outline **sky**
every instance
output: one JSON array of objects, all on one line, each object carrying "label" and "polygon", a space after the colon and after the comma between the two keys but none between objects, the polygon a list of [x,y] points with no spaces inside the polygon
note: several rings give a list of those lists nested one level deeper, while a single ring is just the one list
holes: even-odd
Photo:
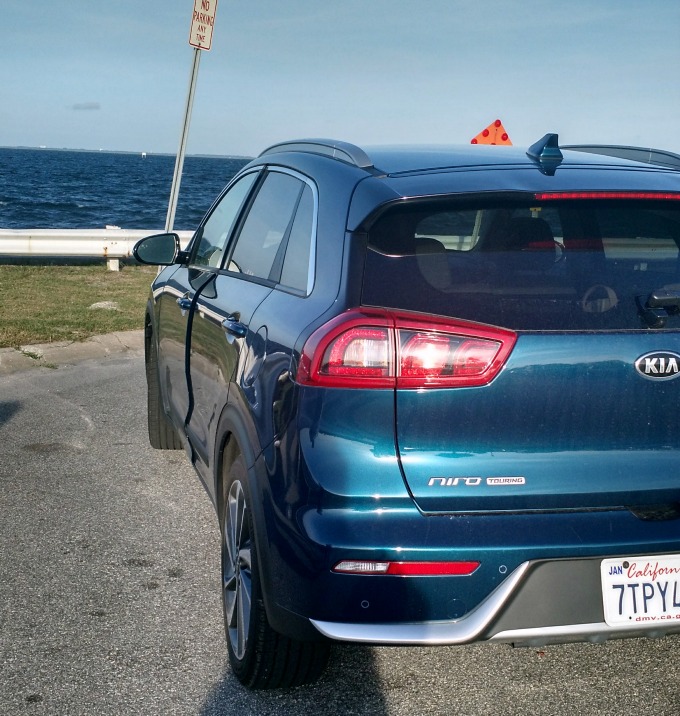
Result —
[{"label": "sky", "polygon": [[[665,0],[209,0],[218,3],[211,50],[202,52],[187,147],[187,153],[253,156],[277,141],[307,137],[329,137],[363,145],[417,143],[436,144],[465,143],[499,117],[515,145],[528,146],[548,132],[557,132],[561,143],[607,143],[661,148],[680,153],[680,1]],[[194,0],[0,0],[0,146],[42,146],[58,148],[177,153],[194,53],[188,42]]]}]

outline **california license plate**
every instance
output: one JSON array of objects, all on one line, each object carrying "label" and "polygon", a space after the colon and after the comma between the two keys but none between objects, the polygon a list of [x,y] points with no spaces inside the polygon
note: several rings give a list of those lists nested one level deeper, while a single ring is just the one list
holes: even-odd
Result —
[{"label": "california license plate", "polygon": [[609,626],[664,624],[680,623],[680,555],[665,555],[608,559],[603,560],[601,564],[601,578],[605,621]]}]

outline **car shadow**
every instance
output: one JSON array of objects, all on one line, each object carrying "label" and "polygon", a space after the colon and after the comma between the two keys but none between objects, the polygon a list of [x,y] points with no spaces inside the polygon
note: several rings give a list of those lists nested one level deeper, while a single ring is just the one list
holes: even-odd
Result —
[{"label": "car shadow", "polygon": [[18,401],[0,401],[0,425],[9,422],[12,418],[21,408],[21,403]]},{"label": "car shadow", "polygon": [[200,716],[221,716],[228,714],[267,716],[290,714],[313,714],[319,716],[334,714],[369,713],[373,716],[387,715],[388,711],[372,647],[334,644],[328,668],[316,683],[291,689],[280,689],[268,691],[250,691],[242,686],[234,676],[228,666],[224,675],[213,691],[209,694],[200,711]]}]

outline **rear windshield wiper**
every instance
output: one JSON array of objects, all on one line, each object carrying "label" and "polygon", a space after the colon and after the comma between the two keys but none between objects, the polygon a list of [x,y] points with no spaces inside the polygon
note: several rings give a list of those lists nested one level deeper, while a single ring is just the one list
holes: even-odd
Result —
[{"label": "rear windshield wiper", "polygon": [[664,288],[660,288],[655,290],[646,297],[642,296],[637,296],[636,301],[639,313],[645,324],[650,328],[661,328],[665,327],[668,316],[680,313],[680,290]]}]

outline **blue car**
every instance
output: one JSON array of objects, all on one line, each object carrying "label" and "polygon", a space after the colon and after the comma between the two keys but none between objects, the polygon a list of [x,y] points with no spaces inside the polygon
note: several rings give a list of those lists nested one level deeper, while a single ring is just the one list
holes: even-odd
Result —
[{"label": "blue car", "polygon": [[362,148],[326,139],[278,143],[242,169],[217,200],[184,250],[175,234],[148,236],[134,248],[138,261],[165,266],[153,283],[145,318],[149,438],[155,449],[185,449],[217,511],[222,536],[222,591],[229,658],[235,675],[250,688],[288,687],[315,680],[325,668],[333,641],[389,645],[450,645],[484,641],[531,645],[680,633],[680,156],[662,151],[610,146],[562,147],[551,133],[528,149],[494,146]]}]

